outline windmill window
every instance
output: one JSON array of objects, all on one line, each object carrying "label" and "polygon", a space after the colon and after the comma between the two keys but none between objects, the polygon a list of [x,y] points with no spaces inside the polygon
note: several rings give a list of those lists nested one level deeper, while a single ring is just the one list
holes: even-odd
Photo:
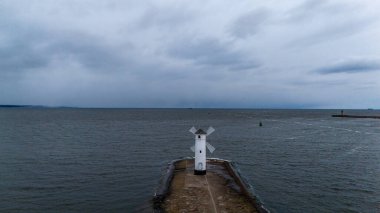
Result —
[{"label": "windmill window", "polygon": [[201,149],[200,152],[201,153],[202,153]]},{"label": "windmill window", "polygon": [[198,134],[198,138],[201,138],[200,134],[199,136]]}]

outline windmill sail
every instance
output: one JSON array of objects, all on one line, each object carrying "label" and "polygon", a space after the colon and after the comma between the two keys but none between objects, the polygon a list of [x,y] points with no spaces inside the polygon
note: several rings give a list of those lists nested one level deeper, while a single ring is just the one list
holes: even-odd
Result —
[{"label": "windmill sail", "polygon": [[193,126],[189,131],[194,134],[195,134],[196,130],[197,131],[195,127]]},{"label": "windmill sail", "polygon": [[214,132],[216,130],[214,128],[210,126],[207,131],[207,136]]},{"label": "windmill sail", "polygon": [[206,145],[208,149],[210,152],[211,153],[212,153],[216,150],[215,149],[210,143],[206,142]]}]

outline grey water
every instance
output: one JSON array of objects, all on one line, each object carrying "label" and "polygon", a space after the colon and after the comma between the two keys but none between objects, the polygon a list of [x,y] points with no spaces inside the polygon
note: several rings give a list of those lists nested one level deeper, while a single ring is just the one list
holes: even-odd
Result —
[{"label": "grey water", "polygon": [[[0,212],[151,212],[151,199],[168,162],[174,159],[193,155],[189,147],[193,145],[193,135],[187,131],[193,126],[206,128],[212,125],[216,130],[208,139],[211,144],[216,147],[216,152],[207,156],[227,159],[236,162],[242,174],[253,187],[255,193],[266,208],[273,212],[380,212],[380,119],[360,119],[332,118],[331,114],[340,113],[340,110],[233,110],[211,109],[64,109],[2,108],[0,112]],[[349,110],[346,114],[380,114],[378,110]]]}]

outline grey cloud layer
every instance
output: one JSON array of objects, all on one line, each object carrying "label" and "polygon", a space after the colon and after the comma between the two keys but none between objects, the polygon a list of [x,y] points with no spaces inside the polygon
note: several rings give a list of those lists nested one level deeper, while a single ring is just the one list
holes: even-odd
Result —
[{"label": "grey cloud layer", "polygon": [[0,57],[1,55],[0,67],[2,72],[20,72],[32,69],[36,69],[46,67],[54,60],[74,60],[91,70],[108,71],[115,69],[119,69],[126,63],[126,59],[120,57],[119,52],[117,48],[104,45],[104,41],[85,34],[77,34],[50,32],[44,30],[32,29],[17,22],[18,30],[6,31],[9,41],[4,47],[0,48]]},{"label": "grey cloud layer", "polygon": [[[225,106],[248,107],[252,106],[317,107],[331,106],[330,99],[326,99],[323,92],[327,84],[332,89],[331,96],[339,95],[342,90],[349,91],[362,100],[363,94],[356,95],[356,86],[367,86],[368,81],[379,68],[380,45],[377,41],[380,36],[380,28],[378,11],[380,4],[365,0],[359,5],[354,0],[321,1],[313,0],[309,1],[299,0],[273,3],[259,0],[235,2],[223,1],[193,1],[189,2],[167,1],[149,1],[142,3],[134,1],[68,1],[38,1],[4,0],[0,9],[0,84],[0,104],[23,104],[25,100],[38,100],[38,103],[29,102],[24,104],[49,104],[91,106],[158,106],[185,107],[189,106],[210,107]],[[380,89],[380,85],[375,82],[368,87],[368,92]],[[348,74],[361,72],[361,76],[354,79]],[[327,82],[346,82],[335,86]],[[329,73],[340,73],[339,78]],[[49,97],[52,93],[55,97],[53,102]],[[74,82],[79,85],[69,85],[68,82]]]},{"label": "grey cloud layer", "polygon": [[253,69],[258,67],[258,63],[254,62],[251,58],[251,60],[246,56],[243,53],[231,50],[230,44],[226,43],[222,43],[216,39],[206,38],[196,39],[198,38],[192,38],[194,39],[181,40],[173,44],[171,48],[169,48],[168,53],[173,57],[192,61],[196,65],[201,65],[210,66],[214,69],[221,69],[238,70]]},{"label": "grey cloud layer", "polygon": [[247,36],[251,36],[255,34],[260,31],[262,26],[270,15],[268,10],[261,8],[263,9],[259,9],[251,11],[241,16],[232,24],[231,29],[231,34],[239,38],[246,38]]}]

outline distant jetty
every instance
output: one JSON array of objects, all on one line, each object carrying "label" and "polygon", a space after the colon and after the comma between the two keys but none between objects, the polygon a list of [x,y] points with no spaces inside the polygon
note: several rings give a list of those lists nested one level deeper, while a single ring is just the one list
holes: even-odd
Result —
[{"label": "distant jetty", "polygon": [[352,115],[344,114],[344,110],[339,111],[342,113],[338,114],[333,114],[332,117],[350,118],[365,118],[380,119],[380,115]]},{"label": "distant jetty", "polygon": [[333,115],[332,116],[332,117],[336,117],[349,118],[367,118],[380,119],[380,116],[370,115],[353,115],[339,114],[335,114]]}]

